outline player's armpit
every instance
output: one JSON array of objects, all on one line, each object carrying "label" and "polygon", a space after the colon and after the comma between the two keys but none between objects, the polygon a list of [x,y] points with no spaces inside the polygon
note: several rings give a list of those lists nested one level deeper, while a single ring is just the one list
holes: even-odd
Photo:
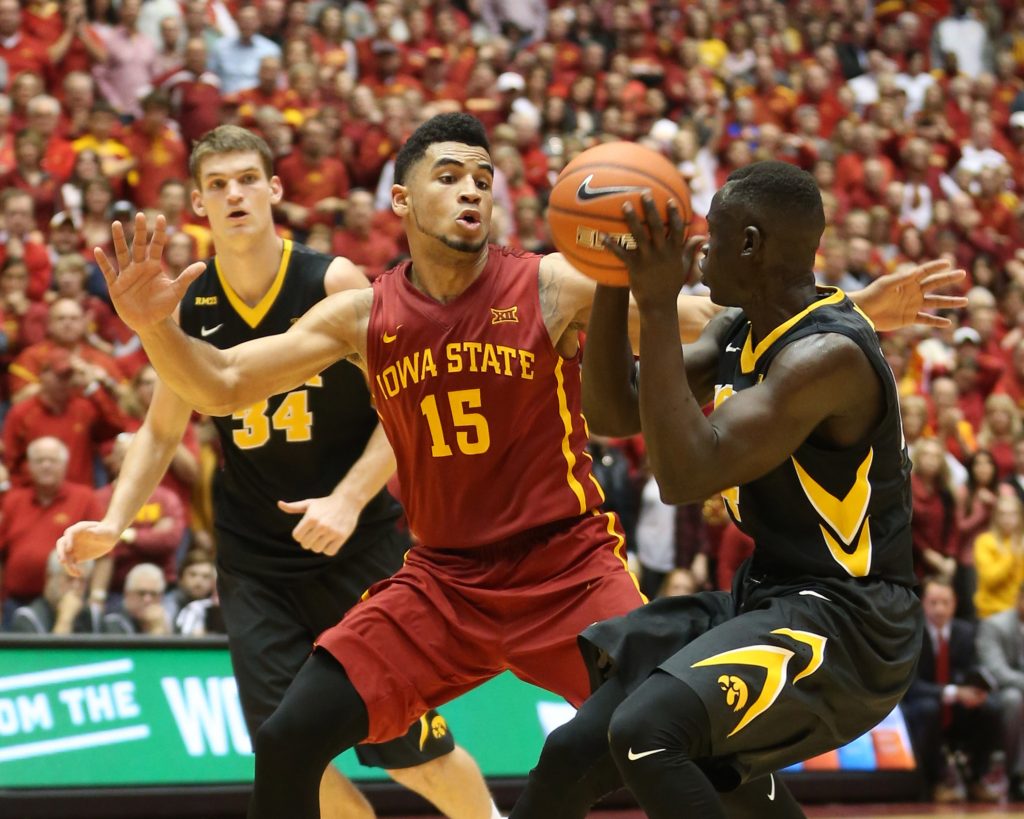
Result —
[{"label": "player's armpit", "polygon": [[326,270],[324,281],[326,293],[329,295],[347,290],[369,287],[369,281],[358,266],[345,257],[336,257]]}]

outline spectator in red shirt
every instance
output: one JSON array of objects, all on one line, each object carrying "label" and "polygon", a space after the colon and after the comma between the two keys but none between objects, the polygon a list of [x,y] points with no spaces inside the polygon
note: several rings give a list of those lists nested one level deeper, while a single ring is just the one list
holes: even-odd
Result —
[{"label": "spectator in red shirt", "polygon": [[[2,360],[5,369],[16,354],[31,342],[26,339],[45,337],[48,317],[48,307],[45,303],[31,301],[27,294],[29,279],[28,269],[23,259],[13,257],[5,260],[0,267],[0,310],[6,346]],[[5,388],[3,394],[6,400],[7,394]]]},{"label": "spectator in red shirt", "polygon": [[55,39],[48,43],[48,56],[50,60],[50,76],[54,87],[60,84],[73,72],[90,72],[93,66],[105,63],[108,56],[107,48],[97,28],[89,23],[84,0],[67,0],[63,4],[63,21]]},{"label": "spectator in red shirt", "polygon": [[183,65],[154,79],[154,86],[167,90],[172,106],[173,116],[180,125],[182,137],[186,145],[190,145],[205,133],[218,125],[222,103],[220,79],[216,73],[207,69],[208,53],[204,40],[200,37],[192,37],[185,45]]},{"label": "spectator in red shirt", "polygon": [[33,198],[25,191],[15,188],[9,188],[0,195],[0,210],[3,216],[4,229],[0,234],[0,265],[8,258],[22,258],[29,271],[28,297],[34,301],[41,300],[51,283],[52,266],[47,249],[36,228]]},{"label": "spectator in red shirt", "polygon": [[15,167],[0,179],[0,188],[17,188],[31,197],[33,204],[34,227],[41,228],[48,224],[53,215],[58,189],[58,181],[42,167],[45,144],[43,137],[32,129],[22,129],[15,136]]},{"label": "spectator in red shirt", "polygon": [[[50,306],[47,329],[48,339],[26,348],[10,366],[8,375],[13,402],[23,400],[39,390],[39,374],[54,348],[61,348],[74,359],[79,359],[92,367],[88,381],[97,380],[110,392],[122,400],[127,388],[122,371],[114,359],[88,344],[87,339],[87,323],[82,305],[68,299],[58,299]],[[84,368],[76,363],[78,369]]]},{"label": "spectator in red shirt", "polygon": [[39,134],[44,141],[44,146],[41,167],[60,184],[67,180],[71,175],[75,157],[75,152],[69,140],[65,139],[60,132],[61,105],[56,98],[48,95],[40,95],[30,100],[27,109],[29,128]]},{"label": "spectator in red shirt", "polygon": [[4,457],[14,485],[27,485],[31,478],[26,457],[29,443],[39,437],[50,435],[62,441],[68,449],[67,477],[74,482],[91,486],[95,482],[94,459],[102,442],[111,439],[125,429],[126,420],[112,395],[97,377],[97,368],[61,349],[53,349],[43,362],[36,394],[15,404],[5,418],[3,429]]},{"label": "spectator in red shirt", "polygon": [[314,224],[334,225],[337,214],[343,212],[350,185],[347,171],[343,163],[335,156],[331,155],[332,142],[331,135],[326,125],[318,119],[310,118],[301,126],[298,148],[277,163],[277,173],[285,192],[285,199],[277,206],[293,229],[306,230]]},{"label": "spectator in red shirt", "polygon": [[[176,494],[159,484],[122,535],[114,551],[97,562],[91,585],[91,590],[118,593],[123,591],[127,574],[140,563],[152,563],[160,567],[167,584],[174,583],[177,578],[176,555],[186,529],[186,511]],[[123,433],[117,436],[112,449],[105,462],[112,479],[117,480],[129,444],[133,437],[133,433]],[[109,484],[96,491],[97,502],[105,509],[113,492],[114,484]]]},{"label": "spectator in red shirt", "polygon": [[137,166],[127,177],[133,191],[133,201],[137,206],[145,208],[156,206],[160,187],[167,179],[187,179],[187,151],[180,137],[169,125],[170,101],[166,92],[159,90],[150,93],[142,101],[143,114],[141,119],[134,123],[125,139],[125,144],[137,159]]},{"label": "spectator in red shirt", "polygon": [[911,484],[913,509],[912,533],[915,568],[919,578],[933,573],[952,581],[956,570],[956,558],[959,542],[954,495],[943,443],[933,438],[921,438],[913,445]]},{"label": "spectator in red shirt", "polygon": [[894,177],[894,166],[891,160],[880,153],[876,126],[871,123],[863,123],[857,126],[854,137],[853,152],[846,153],[839,157],[836,164],[836,186],[849,197],[864,184],[864,166],[867,159],[877,158],[882,165],[886,184]]},{"label": "spectator in red shirt", "polygon": [[28,71],[42,75],[49,65],[46,45],[38,40],[28,35],[23,25],[21,7],[18,0],[0,0],[0,59],[7,65],[7,77],[12,78],[24,71]]},{"label": "spectator in red shirt", "polygon": [[134,334],[120,319],[106,301],[88,292],[86,288],[86,281],[89,274],[85,258],[79,253],[70,253],[59,258],[54,267],[54,279],[58,298],[68,299],[78,303],[83,309],[87,326],[87,339],[90,345],[109,355],[116,356],[121,348],[134,338]]},{"label": "spectator in red shirt", "polygon": [[0,589],[5,621],[17,606],[26,605],[42,593],[45,585],[47,560],[57,540],[67,526],[77,521],[95,518],[104,509],[96,503],[92,487],[67,481],[68,450],[58,438],[45,436],[29,443],[28,451],[29,485],[9,490],[0,502]]},{"label": "spectator in red shirt", "polygon": [[349,194],[345,216],[345,227],[334,232],[333,250],[336,255],[344,256],[360,267],[363,273],[372,280],[381,274],[399,253],[399,248],[393,239],[372,230],[374,215],[374,199],[372,194],[362,189],[356,189]]}]

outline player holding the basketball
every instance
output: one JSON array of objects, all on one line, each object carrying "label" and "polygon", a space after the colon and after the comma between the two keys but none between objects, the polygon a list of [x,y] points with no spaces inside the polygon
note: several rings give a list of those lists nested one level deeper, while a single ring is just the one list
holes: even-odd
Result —
[{"label": "player holding the basketball", "polygon": [[[578,335],[589,315],[595,285],[556,254],[542,258],[488,246],[493,168],[481,123],[465,114],[447,114],[430,119],[411,136],[397,157],[391,207],[404,221],[413,259],[379,278],[371,290],[339,292],[314,306],[283,335],[262,338],[224,350],[185,335],[169,317],[203,265],[192,265],[175,280],[161,271],[162,221],[148,250],[140,238],[129,252],[119,225],[114,228],[119,274],[102,252],[98,256],[120,315],[138,331],[157,369],[187,401],[214,415],[235,412],[273,394],[291,391],[342,357],[365,368],[381,421],[394,447],[410,526],[422,541],[395,576],[379,585],[335,627],[325,632],[271,719],[259,731],[252,817],[317,817],[315,771],[340,751],[366,740],[377,742],[396,736],[417,716],[507,669],[578,704],[589,693],[589,681],[576,645],[577,632],[596,620],[636,608],[642,599],[624,561],[624,543],[614,517],[598,512],[602,492],[591,474],[580,402]],[[915,315],[928,302],[917,271],[882,292],[876,304],[889,316]],[[703,323],[686,301],[675,331]]]},{"label": "player holding the basketball", "polygon": [[[639,311],[643,361],[637,393],[627,325],[626,291],[599,288],[589,328],[587,370],[592,426],[608,434],[645,433],[653,472],[667,501],[688,503],[722,491],[733,520],[756,540],[754,556],[740,569],[732,591],[667,598],[585,631],[581,639],[595,682],[605,681],[572,721],[551,733],[514,819],[576,819],[604,793],[626,784],[652,819],[677,818],[682,804],[693,817],[799,817],[804,813],[771,772],[843,745],[867,731],[896,706],[906,689],[919,651],[923,622],[913,584],[909,464],[899,416],[897,388],[871,323],[840,290],[815,288],[813,261],[825,223],[821,198],[812,176],[784,162],[762,162],[735,171],[712,201],[700,269],[716,303],[733,307],[714,319],[697,342],[680,349],[665,301],[684,283],[679,257],[692,260],[704,238],[685,239],[685,227],[672,209],[669,228],[648,199],[643,216],[624,206],[637,249],[613,251],[627,264]],[[716,410],[706,419],[701,407],[713,399]]]}]

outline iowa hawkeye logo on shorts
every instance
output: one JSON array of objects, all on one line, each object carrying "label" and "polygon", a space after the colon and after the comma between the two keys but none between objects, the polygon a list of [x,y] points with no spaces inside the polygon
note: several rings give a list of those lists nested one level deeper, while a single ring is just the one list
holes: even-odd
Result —
[{"label": "iowa hawkeye logo on shorts", "polygon": [[[735,727],[727,736],[732,737],[772,707],[787,683],[789,675],[789,662],[797,653],[781,646],[754,645],[723,652],[693,664],[691,668],[723,666],[753,666],[764,670],[765,676],[758,696],[749,706]],[[810,632],[781,628],[770,633],[788,637],[811,648],[811,657],[806,667],[792,678],[793,685],[816,672],[823,662],[827,638]],[[757,689],[758,682],[735,673],[720,675],[716,681],[723,692],[726,705],[737,713],[742,712],[750,698],[750,692]]]},{"label": "iowa hawkeye logo on shorts", "polygon": [[430,714],[424,714],[420,719],[420,723],[421,729],[420,733],[419,750],[423,750],[428,739],[432,738],[438,740],[443,739],[448,733],[448,727],[446,721],[443,716],[435,713],[431,719]]}]

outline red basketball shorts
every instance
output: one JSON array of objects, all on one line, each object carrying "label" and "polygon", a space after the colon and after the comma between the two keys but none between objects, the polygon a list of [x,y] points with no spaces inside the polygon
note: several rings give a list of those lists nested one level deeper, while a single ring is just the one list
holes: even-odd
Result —
[{"label": "red basketball shorts", "polygon": [[577,634],[592,623],[630,611],[645,602],[625,563],[625,545],[618,520],[610,513],[596,513],[542,527],[509,542],[463,550],[441,550],[420,546],[409,551],[405,565],[392,577],[372,586],[364,600],[349,611],[340,623],[324,632],[316,641],[342,664],[370,713],[368,742],[379,743],[403,734],[421,714],[460,695],[508,669],[519,678],[560,695],[577,707],[590,694],[588,674],[578,649]]}]

